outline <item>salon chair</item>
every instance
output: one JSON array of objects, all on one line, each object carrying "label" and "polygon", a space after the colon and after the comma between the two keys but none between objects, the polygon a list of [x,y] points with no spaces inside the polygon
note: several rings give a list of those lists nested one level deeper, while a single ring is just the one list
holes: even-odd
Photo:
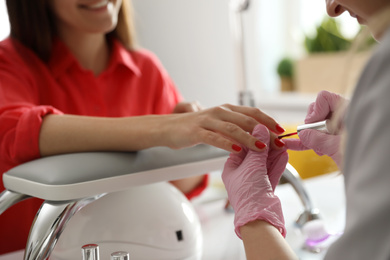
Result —
[{"label": "salon chair", "polygon": [[[161,147],[147,149],[142,151],[125,153],[121,152],[98,152],[67,154],[43,158],[25,163],[14,168],[4,174],[3,179],[6,190],[0,194],[0,214],[13,205],[25,199],[36,197],[44,200],[31,228],[24,256],[24,260],[43,260],[49,257],[68,221],[82,208],[109,193],[125,190],[132,187],[154,183],[179,179],[202,174],[222,169],[228,155],[226,151],[205,145],[199,145],[194,147],[178,150]],[[304,206],[304,210],[297,220],[298,226],[302,226],[305,222],[319,218],[318,210],[313,207],[298,174],[292,166],[288,165],[282,177],[283,181],[291,184],[299,196]]]}]

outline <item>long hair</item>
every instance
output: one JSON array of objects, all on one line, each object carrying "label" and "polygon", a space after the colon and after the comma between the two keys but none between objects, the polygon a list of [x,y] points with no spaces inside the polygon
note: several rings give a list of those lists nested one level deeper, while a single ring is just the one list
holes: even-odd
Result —
[{"label": "long hair", "polygon": [[[47,62],[51,56],[52,46],[52,42],[56,34],[55,19],[48,0],[6,0],[6,4],[10,23],[10,36],[18,41],[33,51],[39,58],[45,62]],[[132,17],[132,8],[130,0],[123,0],[123,2],[118,15],[118,23],[115,29],[107,35],[115,37],[128,49],[135,49],[135,32]]]}]

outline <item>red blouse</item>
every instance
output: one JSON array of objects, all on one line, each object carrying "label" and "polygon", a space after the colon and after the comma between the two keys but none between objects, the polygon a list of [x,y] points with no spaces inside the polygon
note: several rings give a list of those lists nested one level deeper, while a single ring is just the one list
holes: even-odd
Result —
[{"label": "red blouse", "polygon": [[[38,142],[40,129],[43,117],[48,114],[67,114],[112,117],[134,116],[150,114],[169,114],[182,98],[171,79],[155,55],[145,50],[130,51],[124,48],[117,40],[113,40],[111,57],[107,69],[96,77],[91,71],[83,69],[75,58],[60,40],[54,43],[52,56],[48,64],[43,63],[33,52],[14,40],[8,38],[0,43],[0,174],[17,165],[40,157]],[[41,203],[38,199],[30,199],[14,206],[0,216],[0,254],[24,248],[32,221]],[[198,194],[204,189],[207,178],[205,182],[190,194],[186,194],[189,198]],[[0,182],[0,191],[4,190],[4,185]]]}]

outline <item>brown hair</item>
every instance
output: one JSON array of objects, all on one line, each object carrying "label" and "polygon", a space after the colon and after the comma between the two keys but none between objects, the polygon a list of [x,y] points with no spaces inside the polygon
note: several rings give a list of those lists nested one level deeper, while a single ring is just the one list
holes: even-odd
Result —
[{"label": "brown hair", "polygon": [[[50,58],[52,47],[52,41],[56,33],[54,16],[49,4],[49,0],[6,0],[10,24],[10,33],[11,37],[17,40],[37,54],[43,61],[47,62]],[[118,15],[118,23],[115,29],[107,34],[120,40],[127,49],[135,49],[135,32],[132,18],[132,7],[129,0],[123,0],[121,8]]]}]

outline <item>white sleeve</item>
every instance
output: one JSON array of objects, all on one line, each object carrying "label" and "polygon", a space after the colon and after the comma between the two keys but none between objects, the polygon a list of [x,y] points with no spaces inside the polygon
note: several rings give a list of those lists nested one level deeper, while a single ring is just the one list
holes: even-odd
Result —
[{"label": "white sleeve", "polygon": [[347,132],[347,140],[344,161],[345,188],[346,196],[346,226],[344,234],[329,250],[325,259],[340,259],[347,260],[366,259],[375,260],[390,259],[390,31],[388,31],[387,36],[376,51],[362,75],[350,104],[346,122]]}]

